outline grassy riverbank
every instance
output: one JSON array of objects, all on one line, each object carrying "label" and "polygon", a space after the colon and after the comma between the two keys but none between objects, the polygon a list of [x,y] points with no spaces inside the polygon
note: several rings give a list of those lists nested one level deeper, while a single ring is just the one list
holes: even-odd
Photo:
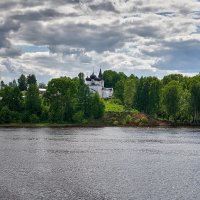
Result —
[{"label": "grassy riverbank", "polygon": [[0,127],[4,127],[23,128],[41,128],[45,127],[56,128],[77,127],[192,127],[190,126],[195,127],[195,126],[199,127],[198,125],[181,123],[158,119],[153,118],[143,113],[138,112],[137,110],[131,109],[126,109],[123,105],[119,104],[116,102],[108,101],[104,101],[105,107],[105,111],[104,116],[100,119],[96,119],[98,120],[92,119],[88,120],[81,123],[27,123],[16,123],[4,124],[0,124]]}]

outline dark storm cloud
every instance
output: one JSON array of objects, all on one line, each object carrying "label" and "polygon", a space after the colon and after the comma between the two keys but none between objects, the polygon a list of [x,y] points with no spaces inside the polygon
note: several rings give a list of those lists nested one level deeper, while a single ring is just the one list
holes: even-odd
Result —
[{"label": "dark storm cloud", "polygon": [[173,70],[175,69],[184,72],[199,72],[200,68],[200,41],[198,40],[189,40],[185,41],[181,41],[165,42],[161,45],[166,48],[156,50],[156,51],[149,53],[146,52],[146,55],[151,56],[156,56],[162,58],[163,58],[163,60],[157,63],[154,67],[155,67],[162,70]]},{"label": "dark storm cloud", "polygon": [[16,6],[16,3],[12,2],[0,2],[0,10],[7,10],[13,8],[13,6]]},{"label": "dark storm cloud", "polygon": [[20,56],[21,55],[21,51],[15,47],[11,46],[10,47],[4,48],[0,48],[0,56],[3,57],[13,57]]},{"label": "dark storm cloud", "polygon": [[44,21],[50,19],[48,18],[52,18],[61,17],[65,15],[63,14],[58,12],[52,9],[43,9],[45,10],[34,11],[30,11],[23,13],[23,12],[15,14],[9,17],[12,19],[22,21],[36,21],[40,20]]},{"label": "dark storm cloud", "polygon": [[19,39],[24,39],[29,42],[35,45],[63,45],[70,46],[76,48],[83,48],[88,51],[92,51],[93,50],[97,52],[102,52],[106,50],[112,50],[123,45],[124,35],[119,31],[117,27],[104,26],[103,30],[101,26],[87,24],[74,24],[70,23],[66,24],[62,24],[62,29],[59,24],[57,24],[50,26],[44,26],[40,23],[35,22],[29,24],[29,26],[24,27],[18,35]]},{"label": "dark storm cloud", "polygon": [[50,52],[54,54],[59,53],[66,55],[76,54],[79,55],[83,53],[84,53],[84,49],[78,48],[70,48],[69,46],[63,45],[50,45],[49,48]]},{"label": "dark storm cloud", "polygon": [[80,0],[11,0],[3,1],[4,0],[0,1],[0,10],[6,10],[18,8],[23,8],[21,9],[28,8],[32,8],[37,6],[41,6],[46,4],[50,4],[52,6],[60,5],[71,4],[79,4],[80,2]]},{"label": "dark storm cloud", "polygon": [[2,65],[6,67],[7,70],[11,73],[15,73],[16,70],[12,63],[9,59],[4,59],[1,63]]},{"label": "dark storm cloud", "polygon": [[19,23],[15,21],[10,20],[6,20],[0,24],[0,56],[3,57],[13,57],[17,56],[21,54],[20,50],[19,50],[13,46],[10,42],[8,38],[9,38],[10,33],[13,32],[18,31],[20,27],[20,23]]},{"label": "dark storm cloud", "polygon": [[7,19],[1,23],[0,26],[0,33],[3,34],[9,33],[11,31],[17,31],[20,27],[20,23],[16,22],[17,21],[7,20]]},{"label": "dark storm cloud", "polygon": [[102,2],[98,4],[93,4],[89,5],[90,8],[95,11],[102,10],[106,11],[111,12],[119,13],[115,8],[111,2]]},{"label": "dark storm cloud", "polygon": [[1,1],[0,4],[0,10],[6,10],[14,8],[21,8],[32,7],[44,4],[44,0],[43,2],[40,0],[11,0],[7,1]]},{"label": "dark storm cloud", "polygon": [[164,37],[164,35],[161,28],[156,25],[157,26],[149,25],[138,25],[134,27],[127,28],[127,32],[131,34],[133,34],[146,38],[159,38],[157,39]]}]

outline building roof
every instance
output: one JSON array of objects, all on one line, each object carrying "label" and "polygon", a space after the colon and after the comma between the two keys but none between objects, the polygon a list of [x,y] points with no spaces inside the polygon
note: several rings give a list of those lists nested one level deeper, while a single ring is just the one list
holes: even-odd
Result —
[{"label": "building roof", "polygon": [[102,80],[103,79],[103,75],[101,69],[101,67],[99,73],[98,78]]},{"label": "building roof", "polygon": [[101,81],[101,79],[97,77],[93,80],[97,81]]},{"label": "building roof", "polygon": [[93,73],[90,77],[91,79],[95,79],[96,77],[96,75],[94,73],[93,71]]},{"label": "building roof", "polygon": [[87,77],[86,80],[87,81],[91,81],[91,78]]},{"label": "building roof", "polygon": [[94,71],[91,76],[90,74],[90,77],[87,76],[86,81],[91,81],[92,80],[99,81],[103,80],[103,75],[101,69],[100,69],[98,77],[94,74]]},{"label": "building roof", "polygon": [[47,89],[43,88],[39,88],[39,92],[46,92]]}]

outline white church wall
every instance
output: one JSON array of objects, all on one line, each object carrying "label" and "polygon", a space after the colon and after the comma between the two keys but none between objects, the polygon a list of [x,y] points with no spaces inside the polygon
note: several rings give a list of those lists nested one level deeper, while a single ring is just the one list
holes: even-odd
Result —
[{"label": "white church wall", "polygon": [[86,79],[86,83],[89,87],[92,92],[97,92],[101,98],[112,98],[113,94],[113,88],[104,88],[104,80],[102,80],[102,76],[101,69],[98,78],[101,80],[96,80],[95,81],[96,77],[94,73],[90,76],[90,78],[87,77]]},{"label": "white church wall", "polygon": [[102,98],[112,98],[113,94],[113,89],[111,88],[105,88],[103,89]]},{"label": "white church wall", "polygon": [[93,85],[89,86],[89,87],[92,92],[98,92],[99,96],[102,98],[103,98],[102,89],[102,87],[97,85]]},{"label": "white church wall", "polygon": [[91,85],[91,81],[86,81],[87,86],[88,85]]}]

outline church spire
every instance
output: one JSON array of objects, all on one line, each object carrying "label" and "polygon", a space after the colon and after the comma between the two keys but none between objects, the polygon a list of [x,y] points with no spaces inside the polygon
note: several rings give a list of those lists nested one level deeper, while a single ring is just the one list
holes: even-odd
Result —
[{"label": "church spire", "polygon": [[102,79],[103,77],[103,73],[102,75],[101,67],[99,73],[98,78]]}]

